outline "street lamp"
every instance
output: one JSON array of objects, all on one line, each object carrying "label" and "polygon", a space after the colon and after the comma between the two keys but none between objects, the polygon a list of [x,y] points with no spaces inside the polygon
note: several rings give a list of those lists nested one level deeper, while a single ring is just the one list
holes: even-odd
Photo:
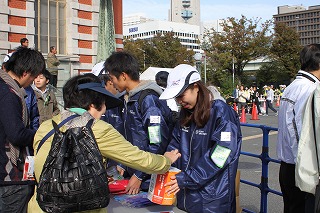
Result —
[{"label": "street lamp", "polygon": [[143,49],[139,48],[136,48],[143,52],[143,62],[144,72],[145,70],[145,51]]},{"label": "street lamp", "polygon": [[200,66],[201,64],[202,54],[198,52],[198,54],[197,52],[194,56],[195,61],[196,59],[196,68],[198,71],[201,77],[201,70]]},{"label": "street lamp", "polygon": [[232,82],[233,90],[235,88],[234,85],[235,71],[234,57],[232,57]]},{"label": "street lamp", "polygon": [[206,85],[206,56],[205,52],[201,53],[196,53],[194,56],[195,61],[196,59],[196,67],[201,77],[201,61],[203,58],[204,64],[204,82]]}]

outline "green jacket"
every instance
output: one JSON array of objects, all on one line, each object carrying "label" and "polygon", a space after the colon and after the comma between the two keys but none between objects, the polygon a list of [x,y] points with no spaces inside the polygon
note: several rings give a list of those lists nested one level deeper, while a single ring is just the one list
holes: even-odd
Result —
[{"label": "green jacket", "polygon": [[[122,135],[115,130],[111,125],[101,120],[95,120],[92,129],[96,139],[98,146],[103,157],[117,161],[122,164],[150,174],[153,173],[164,173],[169,170],[171,164],[170,160],[162,155],[157,155],[147,152],[141,150],[124,139]],[[38,145],[43,137],[53,128],[52,121],[53,119],[57,124],[74,113],[67,111],[63,111],[63,112],[49,120],[46,121],[41,124],[35,136],[33,146],[34,150],[37,150]],[[35,153],[34,160],[34,172],[36,180],[39,180],[45,161],[50,149],[53,138],[53,134],[41,147],[38,153]],[[92,116],[86,111],[83,115],[73,119],[66,124],[61,128],[62,132],[66,130],[66,125],[85,125]],[[36,198],[36,190],[28,205],[28,212],[37,213],[41,213],[43,212],[38,205]],[[106,213],[108,209],[105,208],[101,209],[82,212],[85,213]]]}]

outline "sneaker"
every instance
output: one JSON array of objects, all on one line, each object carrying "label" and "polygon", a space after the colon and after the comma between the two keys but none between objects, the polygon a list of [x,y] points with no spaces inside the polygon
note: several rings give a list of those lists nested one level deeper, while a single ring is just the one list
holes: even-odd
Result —
[{"label": "sneaker", "polygon": [[260,115],[264,115],[261,113],[257,114]]},{"label": "sneaker", "polygon": [[264,114],[263,116],[268,116],[268,114]]},{"label": "sneaker", "polygon": [[276,111],[275,116],[278,116],[278,112],[277,113]]}]

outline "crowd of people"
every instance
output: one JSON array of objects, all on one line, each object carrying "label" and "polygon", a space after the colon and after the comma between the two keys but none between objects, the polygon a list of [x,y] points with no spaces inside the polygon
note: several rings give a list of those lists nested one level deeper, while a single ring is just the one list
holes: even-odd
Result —
[{"label": "crowd of people", "polygon": [[[149,189],[150,173],[163,173],[173,165],[182,171],[170,179],[168,193],[176,194],[178,208],[188,212],[214,212],[222,209],[226,212],[235,212],[235,181],[242,140],[239,120],[234,110],[227,105],[224,100],[216,99],[201,80],[198,71],[190,65],[182,64],[174,68],[174,74],[165,75],[162,88],[156,82],[140,81],[138,60],[130,54],[122,51],[114,53],[106,59],[103,67],[105,71],[98,74],[86,74],[73,77],[67,81],[63,87],[64,108],[59,110],[54,92],[49,87],[52,77],[44,58],[39,51],[22,46],[14,51],[3,64],[0,74],[1,101],[7,103],[0,111],[0,157],[0,212],[42,212],[37,202],[36,179],[38,181],[53,140],[53,136],[49,137],[38,152],[34,152],[42,139],[53,127],[52,121],[59,123],[74,113],[80,116],[65,123],[62,128],[63,130],[86,123],[89,119],[94,119],[92,130],[101,153],[108,161],[108,166],[115,166],[121,175],[129,181],[125,191],[128,194],[136,194]],[[34,156],[34,177],[24,178],[23,173],[26,156]],[[31,125],[32,114],[37,114],[37,125]],[[32,95],[26,95],[27,88],[31,89]],[[94,212],[105,212],[107,209],[98,209]],[[28,104],[26,99],[31,99]]]},{"label": "crowd of people", "polygon": [[[0,100],[4,103],[0,109],[0,212],[42,212],[37,202],[36,182],[40,177],[54,137],[49,137],[38,152],[34,152],[43,138],[53,127],[53,121],[58,123],[73,115],[79,115],[66,123],[60,128],[64,130],[69,128],[86,124],[90,119],[94,119],[92,131],[102,156],[108,160],[107,165],[116,167],[120,175],[129,180],[124,193],[132,195],[149,190],[150,174],[166,172],[172,165],[182,171],[170,177],[167,192],[177,195],[177,208],[187,212],[235,212],[236,207],[235,192],[235,181],[242,141],[242,136],[239,119],[242,109],[248,109],[248,103],[255,103],[259,113],[263,113],[260,106],[262,96],[266,102],[266,109],[264,114],[268,116],[268,108],[278,114],[273,105],[275,98],[273,85],[264,87],[264,94],[260,95],[257,87],[245,88],[242,84],[233,91],[234,102],[238,104],[238,112],[234,111],[220,95],[218,90],[214,87],[207,88],[201,80],[199,72],[192,66],[185,64],[178,65],[169,73],[160,73],[155,76],[155,81],[141,81],[139,77],[139,63],[133,55],[123,51],[112,53],[105,61],[99,72],[75,76],[69,79],[63,87],[64,108],[59,110],[54,92],[50,90],[49,83],[56,84],[55,72],[59,63],[55,58],[56,51],[55,47],[50,48],[51,55],[46,67],[45,59],[39,51],[29,48],[27,40],[21,39],[21,46],[9,55],[2,65],[0,72]],[[295,81],[286,88],[281,86],[279,94],[280,101],[279,116],[278,154],[281,161],[280,172],[280,183],[284,201],[284,212],[310,212],[314,205],[314,196],[310,193],[301,191],[295,184],[295,160],[298,152],[297,148],[302,125],[302,116],[305,102],[318,86],[320,74],[320,45],[308,45],[300,52],[301,68]],[[26,156],[34,156],[34,177],[24,178],[23,173]],[[97,209],[93,212],[106,212],[106,209]]]},{"label": "crowd of people", "polygon": [[274,85],[267,85],[263,86],[261,94],[258,87],[254,86],[249,88],[242,85],[237,85],[232,94],[231,99],[229,99],[229,104],[236,104],[238,113],[240,117],[242,113],[242,109],[244,109],[246,113],[251,113],[253,106],[257,106],[257,111],[259,115],[268,116],[269,114],[269,108],[275,113],[276,117],[278,114],[277,110],[274,108],[273,103],[276,102],[280,105],[280,100],[284,90],[287,87],[284,85],[280,85],[278,89],[274,89]]}]

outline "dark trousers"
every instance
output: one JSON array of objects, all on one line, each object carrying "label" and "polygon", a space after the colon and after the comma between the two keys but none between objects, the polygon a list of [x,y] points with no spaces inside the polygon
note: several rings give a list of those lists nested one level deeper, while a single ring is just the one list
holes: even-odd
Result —
[{"label": "dark trousers", "polygon": [[255,102],[259,115],[260,114],[261,114],[260,102],[258,101]]},{"label": "dark trousers", "polygon": [[26,213],[27,211],[27,206],[29,201],[33,194],[34,190],[34,186],[32,185],[9,185],[7,186],[0,186],[0,212],[3,213],[13,213],[17,212],[22,213]]},{"label": "dark trousers", "polygon": [[274,112],[276,113],[277,112],[273,107],[271,100],[266,100],[266,114],[268,114],[268,108],[269,108]]},{"label": "dark trousers", "polygon": [[247,103],[245,102],[238,102],[238,115],[241,115],[242,113],[242,109],[243,107],[246,111]]},{"label": "dark trousers", "polygon": [[307,193],[302,191],[297,187],[295,185],[295,164],[290,164],[283,162],[281,162],[279,174],[279,179],[281,190],[283,194],[284,208],[284,213],[313,213],[314,211],[314,198],[313,194]]},{"label": "dark trousers", "polygon": [[50,84],[56,88],[57,86],[57,75],[55,75],[51,74],[50,83]]}]

